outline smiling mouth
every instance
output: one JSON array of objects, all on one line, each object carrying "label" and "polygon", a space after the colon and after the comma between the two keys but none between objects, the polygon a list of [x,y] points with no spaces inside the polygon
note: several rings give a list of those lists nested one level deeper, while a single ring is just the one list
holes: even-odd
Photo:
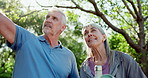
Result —
[{"label": "smiling mouth", "polygon": [[90,42],[94,40],[98,40],[95,38],[93,39],[89,39],[88,42]]},{"label": "smiling mouth", "polygon": [[90,42],[95,39],[89,39],[88,42]]},{"label": "smiling mouth", "polygon": [[51,26],[44,25],[44,27],[48,27],[51,28]]},{"label": "smiling mouth", "polygon": [[46,27],[52,28],[51,24],[47,24],[47,23],[43,26]]}]

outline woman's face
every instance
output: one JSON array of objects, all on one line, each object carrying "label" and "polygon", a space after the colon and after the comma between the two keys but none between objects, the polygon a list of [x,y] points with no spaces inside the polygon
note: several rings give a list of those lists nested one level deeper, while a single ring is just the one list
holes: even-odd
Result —
[{"label": "woman's face", "polygon": [[94,27],[89,25],[90,26],[87,26],[84,30],[83,36],[84,36],[85,41],[87,45],[87,46],[91,48],[96,46],[100,46],[100,44],[103,44],[106,39],[105,34],[104,35],[100,32],[98,28]]}]

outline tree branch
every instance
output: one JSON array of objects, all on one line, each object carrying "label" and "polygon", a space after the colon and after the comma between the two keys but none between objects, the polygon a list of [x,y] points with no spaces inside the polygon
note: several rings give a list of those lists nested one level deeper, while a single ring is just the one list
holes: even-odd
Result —
[{"label": "tree branch", "polygon": [[130,3],[131,3],[132,6],[137,17],[137,19],[142,17],[139,16],[139,14],[132,0],[126,0]]},{"label": "tree branch", "polygon": [[97,6],[97,5],[95,1],[96,0],[87,0],[91,3],[92,3],[95,9],[96,13],[96,15],[101,16],[104,14],[102,13],[101,13]]},{"label": "tree branch", "polygon": [[116,12],[121,16],[121,17],[128,25],[132,26],[132,27],[137,34],[138,32],[137,33],[136,28],[131,24],[127,22],[129,21],[125,21],[127,20],[121,15],[119,11]]},{"label": "tree branch", "polygon": [[130,13],[133,17],[134,19],[138,19],[136,17],[127,4],[125,0],[122,0],[122,1]]},{"label": "tree branch", "polygon": [[86,10],[81,7],[77,4],[75,4],[77,3],[73,1],[75,0],[70,0],[76,5],[77,9],[79,9],[85,12],[91,13],[96,15],[96,12],[91,10]]},{"label": "tree branch", "polygon": [[24,15],[20,15],[19,17],[23,17],[33,14],[33,13],[41,11],[42,10],[37,10],[33,11]]},{"label": "tree branch", "polygon": [[[81,7],[75,2],[73,1],[75,0],[71,0],[75,5],[77,7],[67,6],[60,6],[56,5],[55,7],[64,8],[76,9],[80,9],[82,11],[89,13],[91,13],[99,17],[101,17],[102,20],[111,28],[115,31],[122,34],[125,38],[127,42],[128,42],[130,46],[137,50],[140,49],[140,46],[134,43],[133,41],[127,33],[123,30],[118,28],[111,24],[102,12],[100,12],[97,6],[97,5],[94,0],[89,0],[90,3],[92,3],[95,9],[95,11],[89,10],[84,9]],[[45,6],[39,5],[42,7],[54,7],[52,6]]]},{"label": "tree branch", "polygon": [[142,18],[142,11],[141,7],[140,0],[137,0],[138,7],[139,11],[139,14]]},{"label": "tree branch", "polygon": [[53,7],[64,8],[75,9],[79,9],[85,12],[91,13],[96,15],[96,13],[95,12],[91,10],[87,10],[82,8],[77,4],[75,4],[77,3],[73,1],[73,0],[71,0],[76,6],[75,7],[71,6],[61,6],[57,5],[51,6],[44,6],[40,4],[36,1],[37,4],[42,7]]},{"label": "tree branch", "polygon": [[[137,34],[139,38],[138,45],[141,47],[139,51],[141,51],[145,44],[145,39],[144,26],[144,22],[143,24],[144,21],[141,10],[141,7],[140,0],[137,0],[137,3],[139,11],[138,12],[135,6],[133,1],[131,0],[126,0],[130,3],[131,3],[132,6],[137,17],[136,21],[137,21],[139,28],[139,33]],[[137,51],[138,51],[138,50],[137,49]]]},{"label": "tree branch", "polygon": [[42,5],[36,1],[37,4],[42,7],[54,7],[63,8],[76,9],[78,7],[66,6],[60,6],[56,5],[52,6],[46,6]]},{"label": "tree branch", "polygon": [[133,41],[127,33],[123,30],[116,27],[110,23],[104,15],[101,17],[106,24],[115,31],[122,34],[126,40],[127,42],[128,44],[129,42],[129,45],[138,51],[140,48],[141,47],[133,42]]},{"label": "tree branch", "polygon": [[[139,40],[138,44],[143,48],[145,44],[145,39],[144,26],[144,22],[143,24],[144,20],[142,14],[141,6],[140,1],[141,0],[137,0],[138,9],[138,13],[139,11],[137,18],[138,16],[137,21],[137,22],[139,26],[139,33],[138,34]],[[132,3],[133,3],[133,2],[132,1]]]},{"label": "tree branch", "polygon": [[117,12],[124,21],[129,25],[132,25],[128,23],[125,19],[120,13],[118,10]]},{"label": "tree branch", "polygon": [[125,38],[126,40],[129,44],[129,45],[135,49],[138,49],[136,50],[140,49],[139,45],[135,44],[128,34],[123,30],[116,27],[108,21],[108,20],[103,13],[100,12],[94,0],[89,0],[90,3],[92,3],[97,13],[96,13],[98,17],[101,17],[105,23],[115,31],[122,34]]}]

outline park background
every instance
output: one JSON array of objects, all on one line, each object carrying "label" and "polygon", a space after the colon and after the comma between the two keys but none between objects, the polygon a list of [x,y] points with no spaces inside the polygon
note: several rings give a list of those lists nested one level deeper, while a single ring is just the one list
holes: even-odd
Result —
[{"label": "park background", "polygon": [[[0,11],[2,12],[11,19],[14,23],[23,27],[36,35],[42,35],[42,25],[45,18],[45,15],[49,12],[47,11],[53,7],[53,6],[56,7],[60,8],[66,14],[67,18],[67,28],[62,34],[59,39],[65,47],[69,48],[74,54],[76,57],[78,69],[80,68],[82,62],[85,60],[86,56],[86,49],[81,32],[82,27],[87,24],[90,23],[96,23],[101,26],[105,30],[109,40],[110,48],[113,50],[124,52],[130,55],[134,58],[135,61],[137,61],[147,76],[148,76],[148,22],[148,1],[144,0],[0,0]],[[0,35],[0,78],[11,78],[13,67],[15,60],[15,52],[10,49],[6,46],[4,38]]]}]

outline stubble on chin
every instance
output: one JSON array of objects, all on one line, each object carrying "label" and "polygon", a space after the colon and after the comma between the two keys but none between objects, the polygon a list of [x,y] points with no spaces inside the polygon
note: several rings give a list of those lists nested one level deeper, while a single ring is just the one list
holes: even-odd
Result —
[{"label": "stubble on chin", "polygon": [[42,31],[45,35],[46,34],[49,32],[46,28],[43,28]]}]

